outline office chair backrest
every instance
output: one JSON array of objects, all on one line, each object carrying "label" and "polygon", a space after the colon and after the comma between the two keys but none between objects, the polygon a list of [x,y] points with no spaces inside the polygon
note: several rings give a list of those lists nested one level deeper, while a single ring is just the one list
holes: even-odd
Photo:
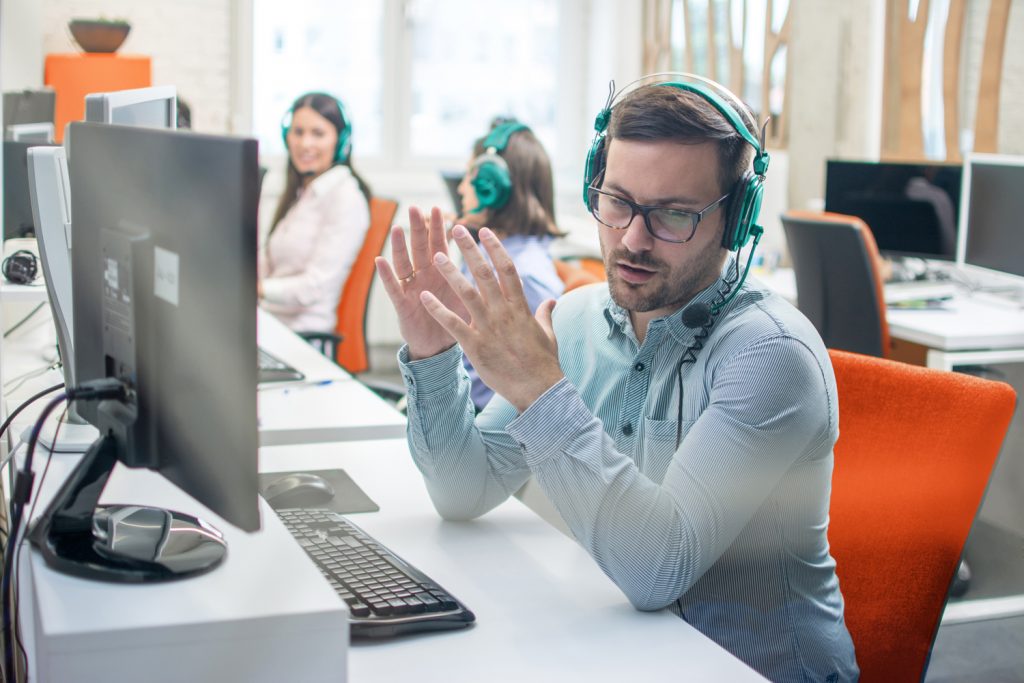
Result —
[{"label": "office chair backrest", "polygon": [[830,352],[837,382],[841,432],[836,446],[830,514],[829,539],[845,604],[845,616],[855,647],[862,683],[922,680],[953,576],[1014,410],[1016,392],[1003,383],[834,350]]},{"label": "office chair backrest", "polygon": [[880,257],[870,228],[860,219],[854,216],[821,212],[791,211],[781,216],[795,272],[799,307],[820,333],[827,347],[887,358],[891,352],[882,280],[879,270]]},{"label": "office chair backrest", "polygon": [[[553,262],[556,273],[564,285],[564,292],[568,292],[578,287],[606,280],[602,265],[595,259],[582,259],[577,263],[555,258]],[[594,271],[593,262],[597,263],[601,268],[600,272]],[[584,262],[592,264],[585,267]]]},{"label": "office chair backrest", "polygon": [[369,201],[370,227],[344,286],[337,310],[336,334],[341,338],[337,348],[336,362],[353,374],[366,371],[369,366],[365,328],[370,289],[375,275],[374,259],[381,254],[398,207],[397,201],[375,197]]}]

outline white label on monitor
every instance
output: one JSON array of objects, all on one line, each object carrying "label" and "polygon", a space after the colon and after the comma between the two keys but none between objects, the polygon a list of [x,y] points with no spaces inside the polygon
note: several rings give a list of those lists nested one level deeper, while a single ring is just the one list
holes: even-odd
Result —
[{"label": "white label on monitor", "polygon": [[179,304],[179,255],[158,247],[154,247],[154,295],[166,301],[175,306]]}]

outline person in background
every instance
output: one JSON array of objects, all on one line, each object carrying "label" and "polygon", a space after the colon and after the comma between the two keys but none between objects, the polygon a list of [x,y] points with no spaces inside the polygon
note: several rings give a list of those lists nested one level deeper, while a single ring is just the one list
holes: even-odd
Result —
[{"label": "person in background", "polygon": [[[554,188],[550,160],[543,146],[529,127],[513,119],[498,118],[493,121],[490,133],[475,142],[468,170],[458,188],[461,199],[463,214],[456,222],[465,226],[474,234],[485,226],[495,232],[512,258],[522,281],[526,301],[532,313],[545,299],[556,298],[563,292],[563,283],[556,273],[548,248],[554,238],[561,235],[556,226],[554,215]],[[472,382],[471,395],[477,413],[487,405],[494,393],[480,378],[469,359],[464,357],[463,362]],[[464,267],[464,272],[471,278],[472,274]]]},{"label": "person in background", "polygon": [[312,92],[300,96],[285,115],[281,130],[288,152],[286,184],[266,239],[259,251],[258,265],[260,306],[297,332],[334,332],[336,321],[336,310],[342,289],[366,235],[370,222],[369,206],[370,188],[351,165],[351,123],[340,100],[324,93]]}]

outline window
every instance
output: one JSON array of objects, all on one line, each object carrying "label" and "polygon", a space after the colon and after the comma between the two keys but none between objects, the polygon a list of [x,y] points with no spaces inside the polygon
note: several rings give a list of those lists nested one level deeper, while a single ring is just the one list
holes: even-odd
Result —
[{"label": "window", "polygon": [[555,110],[568,99],[558,95],[572,89],[569,62],[579,63],[582,45],[565,45],[564,35],[579,35],[571,26],[581,23],[584,3],[574,0],[517,0],[513,8],[507,0],[288,0],[255,0],[253,7],[253,126],[264,150],[283,154],[280,119],[296,96],[307,90],[323,90],[342,98],[353,121],[353,147],[358,163],[401,168],[461,167],[469,155],[473,140],[487,131],[489,121],[498,114],[519,117],[537,132],[553,158],[559,158],[558,140],[576,138],[560,134],[559,126],[572,119]]}]

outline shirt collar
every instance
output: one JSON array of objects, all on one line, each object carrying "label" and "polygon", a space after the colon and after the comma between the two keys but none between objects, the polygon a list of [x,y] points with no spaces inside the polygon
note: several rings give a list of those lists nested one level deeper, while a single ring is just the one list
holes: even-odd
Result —
[{"label": "shirt collar", "polygon": [[[692,341],[697,329],[687,327],[682,321],[682,313],[688,306],[698,303],[703,303],[710,306],[716,299],[724,279],[733,277],[735,256],[730,254],[723,266],[719,278],[684,305],[671,314],[652,320],[648,327],[665,325],[668,331],[677,342],[683,344],[688,344]],[[628,336],[633,333],[632,325],[628,311],[617,304],[612,298],[609,291],[604,313],[609,326],[609,339],[616,330]]]}]

